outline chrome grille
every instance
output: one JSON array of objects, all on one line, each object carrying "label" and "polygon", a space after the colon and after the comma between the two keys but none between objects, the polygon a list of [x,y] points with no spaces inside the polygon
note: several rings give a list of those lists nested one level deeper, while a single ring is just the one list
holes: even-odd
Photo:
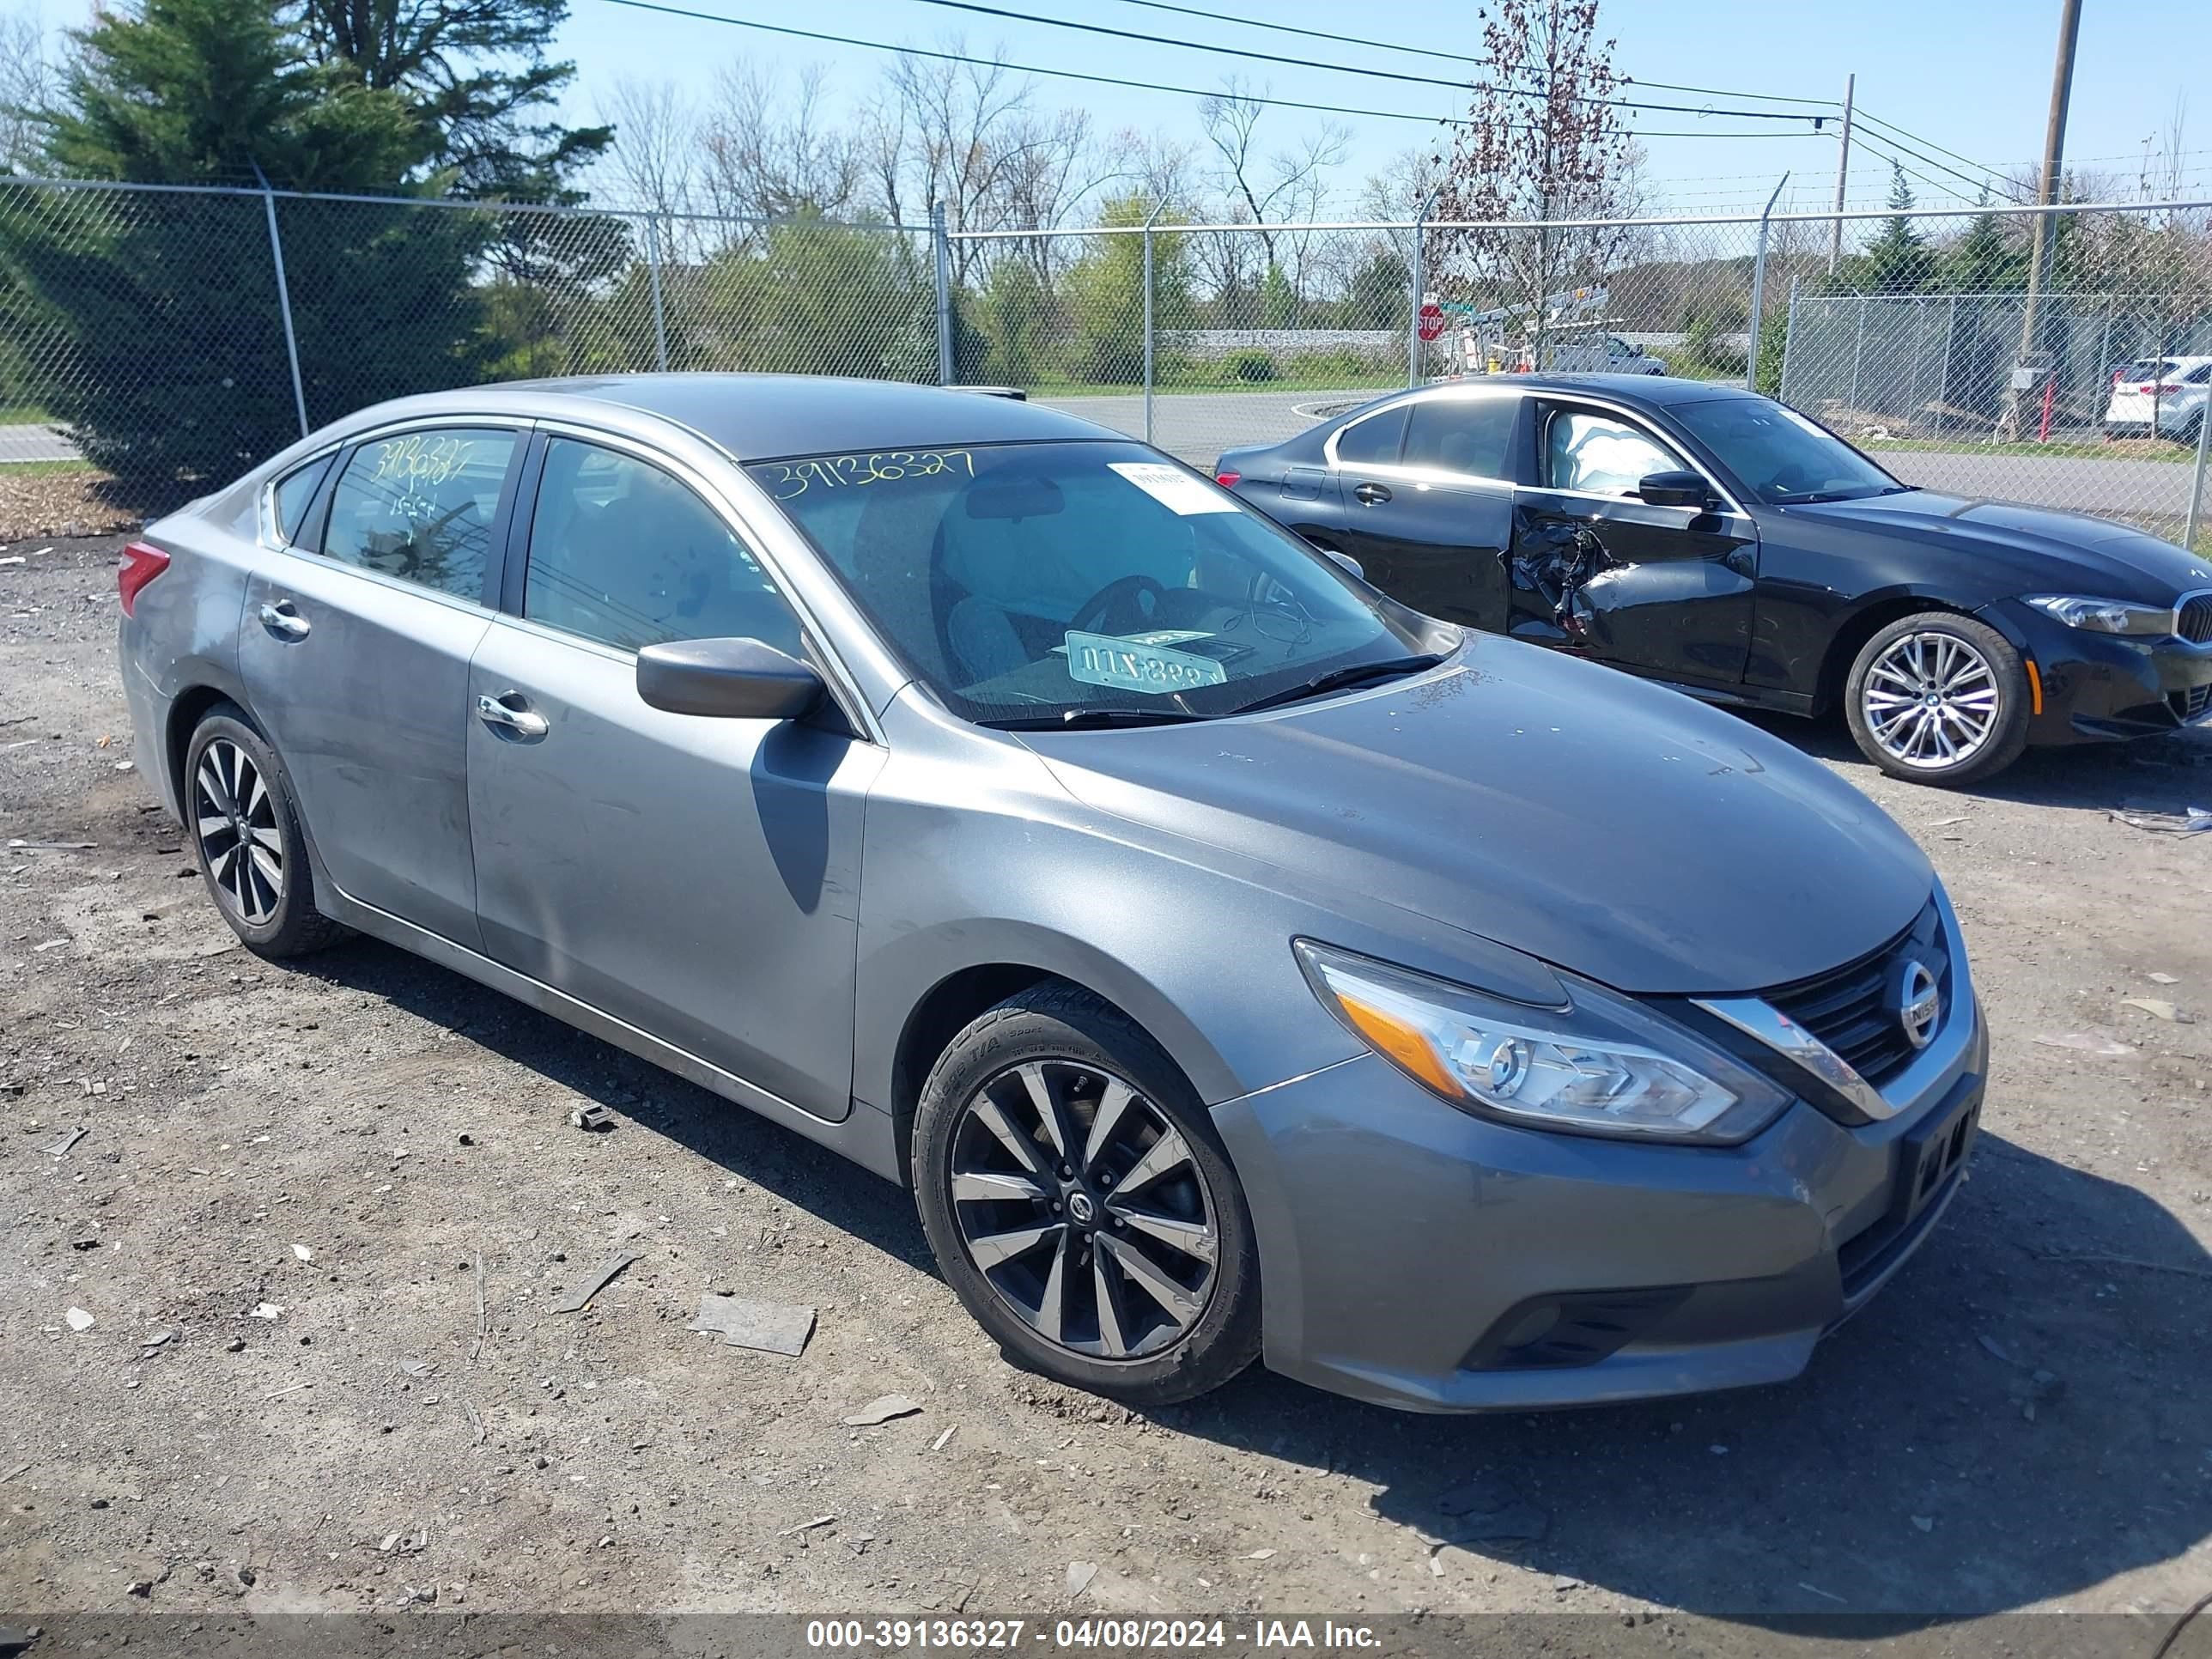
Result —
[{"label": "chrome grille", "polygon": [[1765,993],[1765,1000],[1814,1036],[1877,1089],[1902,1069],[1917,1053],[1892,1002],[1891,990],[1909,956],[1923,962],[1935,972],[1943,996],[1943,1020],[1951,1014],[1951,985],[1939,914],[1932,901],[1912,926],[1875,951],[1844,966]]},{"label": "chrome grille", "polygon": [[2212,593],[2200,593],[2189,598],[2177,609],[2175,631],[2183,640],[2199,644],[2212,642]]}]

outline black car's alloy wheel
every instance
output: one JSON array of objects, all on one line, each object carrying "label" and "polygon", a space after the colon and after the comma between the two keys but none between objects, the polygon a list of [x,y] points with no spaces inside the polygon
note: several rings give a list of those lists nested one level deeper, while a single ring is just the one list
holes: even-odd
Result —
[{"label": "black car's alloy wheel", "polygon": [[1247,1365],[1258,1352],[1258,1269],[1249,1213],[1218,1140],[1186,1081],[1150,1037],[1114,1009],[1073,988],[1054,985],[1023,994],[982,1015],[954,1041],[927,1080],[915,1130],[915,1187],[926,1231],[945,1274],[976,1319],[1024,1364],[1074,1385],[1139,1404],[1163,1405],[1206,1391]]},{"label": "black car's alloy wheel", "polygon": [[316,911],[304,837],[288,783],[270,747],[234,705],[220,703],[200,721],[188,746],[179,782],[185,826],[219,912],[246,946],[264,956],[280,958],[321,948],[344,936],[344,929]]},{"label": "black car's alloy wheel", "polygon": [[2031,696],[2025,665],[2011,644],[1988,625],[1956,613],[1931,611],[1902,618],[1879,631],[1864,645],[1851,669],[1846,690],[1848,721],[1863,753],[1891,775],[1930,783],[1960,785],[1990,776],[2015,759],[2027,744]]}]

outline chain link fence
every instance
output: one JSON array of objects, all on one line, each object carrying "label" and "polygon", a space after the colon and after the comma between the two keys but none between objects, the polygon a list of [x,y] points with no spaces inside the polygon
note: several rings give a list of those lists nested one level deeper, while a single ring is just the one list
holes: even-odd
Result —
[{"label": "chain link fence", "polygon": [[1012,386],[1206,465],[1224,447],[1285,438],[1332,410],[1405,384],[1533,369],[1668,374],[1756,386],[1838,428],[1909,483],[2121,518],[2179,541],[2203,536],[2206,405],[2212,391],[2212,215],[2204,203],[1524,224],[1447,222],[1202,226],[1153,218],[1080,229],[965,233],[925,228],[0,179],[0,465],[96,467],[124,477],[228,477],[310,428],[392,395],[494,380],[647,370],[758,370]]}]

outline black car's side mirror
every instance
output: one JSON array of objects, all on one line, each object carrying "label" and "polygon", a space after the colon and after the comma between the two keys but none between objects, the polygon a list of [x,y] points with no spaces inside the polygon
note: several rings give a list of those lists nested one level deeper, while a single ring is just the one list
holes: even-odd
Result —
[{"label": "black car's side mirror", "polygon": [[1645,503],[1656,506],[1685,507],[1705,510],[1712,504],[1712,495],[1704,478],[1695,472],[1678,470],[1656,472],[1644,476],[1639,482],[1636,494]]},{"label": "black car's side mirror", "polygon": [[1364,581],[1364,566],[1355,558],[1337,550],[1325,547],[1317,550],[1326,557],[1343,569],[1356,580]]},{"label": "black car's side mirror", "polygon": [[635,681],[639,696],[649,706],[669,712],[711,717],[782,720],[800,718],[815,709],[826,690],[819,674],[811,667],[763,642],[749,638],[715,638],[647,646],[637,654]]}]

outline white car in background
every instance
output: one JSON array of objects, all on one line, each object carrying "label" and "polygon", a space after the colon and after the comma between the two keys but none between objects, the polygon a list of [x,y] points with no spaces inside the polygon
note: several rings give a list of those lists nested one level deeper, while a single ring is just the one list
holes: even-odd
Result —
[{"label": "white car in background", "polygon": [[1668,371],[1665,360],[1644,351],[1616,335],[1604,334],[1559,342],[1547,349],[1547,368],[1550,373],[1575,374],[1589,373],[1662,375]]},{"label": "white car in background", "polygon": [[2194,356],[2135,360],[2115,370],[2104,427],[2107,437],[2156,436],[2195,443],[2212,392],[2212,356]]}]

